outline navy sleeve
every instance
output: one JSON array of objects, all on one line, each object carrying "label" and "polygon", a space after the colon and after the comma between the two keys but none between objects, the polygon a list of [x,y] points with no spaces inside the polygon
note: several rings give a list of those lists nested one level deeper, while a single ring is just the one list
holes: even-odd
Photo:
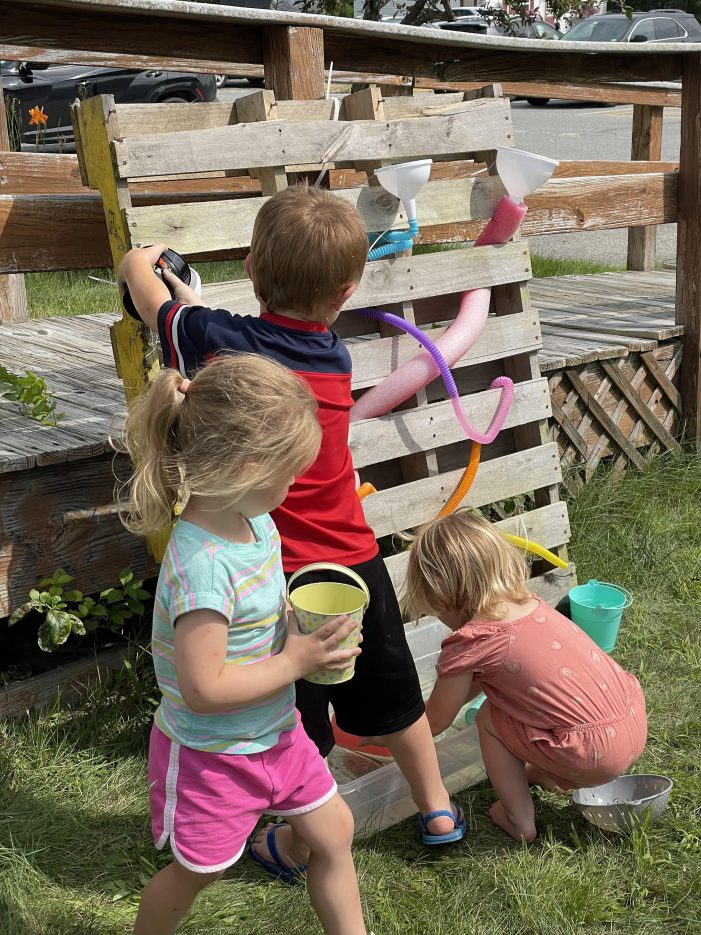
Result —
[{"label": "navy sleeve", "polygon": [[224,350],[244,350],[240,335],[241,317],[223,309],[213,309],[201,306],[189,306],[175,300],[164,302],[158,312],[158,332],[161,343],[165,365],[179,370],[182,375],[191,378],[208,358]]}]

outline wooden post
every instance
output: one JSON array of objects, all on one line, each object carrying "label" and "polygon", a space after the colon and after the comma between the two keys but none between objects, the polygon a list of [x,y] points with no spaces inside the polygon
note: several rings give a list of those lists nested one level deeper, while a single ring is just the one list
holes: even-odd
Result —
[{"label": "wooden post", "polygon": [[[633,112],[631,159],[657,161],[661,158],[663,115],[664,110],[662,106],[635,104]],[[656,227],[651,225],[643,227],[630,227],[628,232],[627,270],[650,270],[655,268],[656,258]]]},{"label": "wooden post", "polygon": [[[20,322],[27,321],[29,317],[25,283],[23,274],[0,274],[0,322]],[[0,77],[0,151],[10,149],[9,136],[4,96],[2,92],[2,81]]]},{"label": "wooden post", "polygon": [[266,88],[274,92],[277,100],[306,99],[322,99],[325,95],[324,51],[323,30],[317,28],[276,26],[263,28],[263,54]]},{"label": "wooden post", "polygon": [[680,386],[687,437],[701,450],[701,382],[699,376],[701,352],[701,54],[691,54],[683,57],[681,122],[681,141],[678,192],[677,270],[676,285],[676,322],[684,326],[683,351]]}]

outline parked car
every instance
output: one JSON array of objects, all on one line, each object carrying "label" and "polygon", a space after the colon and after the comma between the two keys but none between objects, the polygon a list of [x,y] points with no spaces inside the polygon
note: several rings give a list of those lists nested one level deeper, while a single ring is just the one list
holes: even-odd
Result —
[{"label": "parked car", "polygon": [[[677,9],[657,9],[646,12],[634,12],[630,21],[624,14],[610,13],[592,15],[576,24],[562,36],[562,41],[635,43],[650,42],[701,42],[701,26],[693,15]],[[548,103],[549,98],[527,98],[529,105],[542,107]]]},{"label": "parked car", "polygon": [[30,124],[30,109],[40,107],[47,119],[40,131],[42,146],[48,151],[74,151],[70,106],[76,98],[84,98],[103,93],[113,94],[117,103],[155,103],[212,101],[216,99],[216,83],[213,75],[165,71],[154,69],[143,71],[81,65],[56,65],[39,62],[1,61],[0,67],[11,138],[15,148],[34,150],[36,144],[38,126]]},{"label": "parked car", "polygon": [[624,14],[609,13],[593,15],[581,21],[571,28],[562,38],[567,41],[615,42],[701,42],[701,26],[692,14],[677,9],[656,9],[646,12],[634,12],[630,21]]},{"label": "parked car", "polygon": [[469,32],[486,35],[512,36],[519,38],[546,39],[561,39],[563,34],[546,22],[539,19],[531,23],[525,23],[518,17],[511,18],[508,31],[496,23],[490,24],[480,16],[460,19],[454,22],[443,22],[439,24],[440,28],[448,30]]}]

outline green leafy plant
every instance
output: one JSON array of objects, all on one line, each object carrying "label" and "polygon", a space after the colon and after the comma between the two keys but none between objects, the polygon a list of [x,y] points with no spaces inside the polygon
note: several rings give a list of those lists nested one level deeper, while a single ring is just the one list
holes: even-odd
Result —
[{"label": "green leafy plant", "polygon": [[8,626],[13,626],[33,611],[45,617],[38,629],[38,646],[49,653],[64,643],[72,633],[82,636],[102,626],[120,632],[129,620],[143,617],[146,610],[144,602],[150,598],[150,593],[143,588],[143,581],[134,579],[134,573],[128,568],[119,573],[119,587],[108,588],[100,592],[98,598],[84,595],[80,590],[65,588],[74,579],[59,567],[52,576],[40,580],[38,588],[29,591],[29,600],[16,609],[8,619]]},{"label": "green leafy plant", "polygon": [[0,397],[18,404],[22,415],[48,426],[55,427],[59,420],[63,418],[63,414],[56,411],[57,404],[49,392],[45,380],[29,370],[23,374],[15,374],[0,365]]}]

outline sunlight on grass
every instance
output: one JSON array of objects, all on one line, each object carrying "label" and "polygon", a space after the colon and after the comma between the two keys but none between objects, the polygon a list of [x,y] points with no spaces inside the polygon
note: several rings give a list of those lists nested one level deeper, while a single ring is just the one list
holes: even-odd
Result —
[{"label": "sunlight on grass", "polygon": [[[669,774],[676,782],[669,808],[656,823],[629,838],[606,834],[588,825],[564,800],[546,792],[536,796],[536,819],[542,836],[530,847],[515,845],[493,826],[485,813],[494,796],[486,783],[457,796],[472,822],[469,836],[456,847],[428,849],[420,845],[414,819],[358,842],[355,851],[368,926],[379,935],[699,935],[701,912],[701,803],[699,688],[701,664],[699,625],[701,562],[701,462],[693,457],[663,456],[643,471],[620,478],[601,471],[570,506],[573,537],[570,550],[582,582],[593,576],[631,587],[636,603],[626,612],[615,656],[639,675],[648,699],[650,730],[647,750],[635,771]],[[60,711],[0,725],[0,932],[9,935],[128,935],[143,882],[169,858],[153,849],[149,830],[145,760],[152,690],[148,670],[142,670],[141,682],[123,681],[97,692],[75,711]],[[179,932],[189,935],[310,935],[320,931],[302,887],[290,888],[274,882],[245,858],[202,896]]]}]

